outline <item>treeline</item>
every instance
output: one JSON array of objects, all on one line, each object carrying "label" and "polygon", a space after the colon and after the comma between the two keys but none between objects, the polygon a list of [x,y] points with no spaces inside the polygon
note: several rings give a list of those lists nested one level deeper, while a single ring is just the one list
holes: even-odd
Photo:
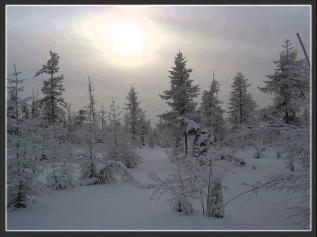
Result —
[{"label": "treeline", "polygon": [[[222,183],[223,175],[223,167],[217,166],[217,160],[228,160],[240,166],[246,165],[245,159],[233,155],[235,152],[248,146],[255,146],[254,158],[266,158],[265,149],[273,146],[277,151],[276,159],[284,159],[291,173],[269,175],[268,182],[251,184],[252,189],[244,193],[255,193],[262,188],[270,190],[285,190],[303,194],[303,202],[294,208],[295,212],[294,217],[300,218],[298,223],[305,228],[309,227],[310,219],[309,197],[310,187],[309,181],[310,173],[310,88],[310,70],[309,63],[303,59],[298,59],[298,52],[287,39],[282,46],[283,50],[279,54],[278,60],[273,61],[276,66],[272,75],[267,75],[264,81],[265,87],[257,87],[261,92],[272,95],[272,105],[257,110],[258,105],[247,88],[251,85],[246,77],[240,71],[234,76],[227,109],[228,117],[224,117],[225,109],[218,96],[221,91],[219,82],[212,76],[209,90],[202,91],[202,100],[199,107],[195,99],[199,96],[200,90],[199,85],[194,85],[194,81],[190,79],[190,74],[193,70],[187,67],[187,61],[180,50],[175,58],[174,65],[169,72],[170,88],[166,90],[160,95],[161,99],[165,100],[170,110],[158,116],[159,120],[157,127],[160,146],[172,148],[169,156],[171,161],[176,163],[177,169],[174,175],[164,181],[151,172],[149,176],[156,184],[152,197],[168,191],[172,195],[170,204],[176,210],[190,215],[193,211],[191,199],[201,200],[202,212],[208,217],[222,217],[226,214],[224,209],[227,204],[223,203]],[[255,166],[251,167],[256,170]]]},{"label": "treeline", "polygon": [[[21,98],[21,93],[24,89],[23,84],[25,80],[20,78],[20,73],[14,68],[13,78],[8,78],[7,99],[7,171],[8,177],[7,188],[7,205],[9,209],[25,207],[25,202],[29,197],[43,195],[51,189],[60,190],[75,187],[76,183],[82,185],[112,182],[114,173],[127,173],[126,168],[133,168],[141,162],[141,158],[136,151],[136,147],[145,145],[154,146],[152,129],[150,125],[150,120],[146,118],[145,111],[141,109],[137,94],[133,86],[128,93],[126,103],[123,108],[119,107],[113,98],[110,107],[107,112],[102,104],[98,111],[93,85],[89,77],[87,81],[87,104],[76,113],[71,110],[71,104],[66,102],[63,97],[64,89],[63,84],[64,76],[59,74],[59,54],[50,51],[50,58],[34,76],[46,75],[47,79],[43,81],[43,86],[41,90],[43,97],[39,98],[33,92],[33,97]],[[48,170],[47,183],[39,182],[38,177]],[[78,165],[80,169],[80,180],[75,180],[74,174]]]}]

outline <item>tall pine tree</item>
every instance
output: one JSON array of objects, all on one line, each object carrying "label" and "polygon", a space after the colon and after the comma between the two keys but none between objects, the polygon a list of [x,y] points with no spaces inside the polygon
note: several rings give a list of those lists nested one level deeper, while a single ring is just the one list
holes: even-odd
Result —
[{"label": "tall pine tree", "polygon": [[127,113],[125,118],[126,120],[126,124],[128,132],[131,134],[132,145],[137,143],[137,135],[141,132],[139,128],[142,118],[142,111],[139,106],[140,102],[137,97],[137,93],[134,88],[134,86],[132,86],[126,98],[128,102],[125,104],[127,108],[125,108]]},{"label": "tall pine tree", "polygon": [[45,66],[44,64],[41,69],[36,73],[34,77],[37,77],[42,74],[48,74],[49,78],[43,81],[42,93],[44,94],[44,98],[40,99],[39,102],[40,106],[43,107],[43,116],[46,122],[46,125],[50,125],[56,122],[62,122],[65,118],[65,113],[64,108],[66,108],[66,103],[62,97],[63,93],[65,90],[62,83],[63,83],[64,77],[63,75],[57,76],[56,75],[59,71],[59,58],[60,58],[58,54],[50,51],[50,58]]},{"label": "tall pine tree", "polygon": [[204,90],[202,97],[202,102],[200,107],[201,119],[202,128],[207,128],[210,132],[210,134],[214,135],[215,142],[221,141],[224,138],[225,134],[225,130],[224,125],[225,123],[223,115],[225,111],[221,108],[221,104],[224,102],[219,101],[218,97],[219,87],[219,83],[218,81],[214,79],[214,73],[213,75],[213,79],[210,86],[209,91]]},{"label": "tall pine tree", "polygon": [[249,124],[253,124],[254,122],[255,109],[257,108],[257,103],[253,100],[253,96],[247,90],[251,84],[247,83],[248,79],[244,77],[244,75],[239,71],[234,78],[232,86],[232,91],[230,96],[228,106],[229,112],[228,120],[233,124],[245,125]]},{"label": "tall pine tree", "polygon": [[273,109],[278,112],[278,117],[286,124],[298,124],[298,115],[300,110],[298,105],[290,102],[294,100],[302,100],[306,98],[309,93],[309,84],[305,81],[295,79],[300,76],[300,72],[293,69],[292,72],[287,66],[295,66],[299,67],[304,65],[304,60],[298,60],[297,57],[298,51],[291,45],[290,40],[285,40],[285,44],[281,46],[285,49],[281,51],[279,60],[273,61],[276,66],[275,72],[271,75],[267,75],[268,80],[264,82],[266,87],[258,87],[259,90],[264,93],[274,95],[273,100]]},{"label": "tall pine tree", "polygon": [[[44,66],[36,73],[34,77],[37,77],[43,74],[48,74],[49,78],[43,81],[42,93],[45,96],[39,100],[39,104],[42,109],[41,114],[43,122],[42,125],[42,158],[46,158],[51,163],[52,173],[48,175],[48,184],[51,188],[59,190],[68,188],[69,187],[73,187],[72,181],[64,178],[66,177],[62,171],[66,165],[66,161],[71,156],[69,147],[67,147],[65,143],[66,137],[65,129],[67,123],[65,110],[67,105],[62,96],[65,90],[62,83],[64,79],[64,75],[56,75],[59,71],[59,54],[50,51],[50,58]],[[59,162],[64,161],[65,166],[60,166]]]},{"label": "tall pine tree", "polygon": [[138,165],[141,161],[141,157],[136,153],[134,149],[136,147],[130,145],[126,139],[125,132],[121,123],[121,118],[120,116],[123,111],[119,111],[120,107],[115,105],[115,101],[112,97],[112,102],[110,106],[109,117],[109,123],[111,138],[110,143],[108,143],[106,159],[114,161],[120,161],[128,168],[132,168]]},{"label": "tall pine tree", "polygon": [[86,132],[86,139],[87,145],[80,162],[81,174],[81,179],[86,180],[92,180],[92,183],[85,183],[88,184],[92,184],[96,182],[97,182],[97,166],[99,162],[96,152],[95,142],[96,142],[95,138],[96,126],[96,115],[95,108],[96,102],[94,97],[92,85],[90,80],[88,76],[88,98],[89,102],[86,110],[88,123],[88,131],[84,131]]},{"label": "tall pine tree", "polygon": [[169,90],[165,90],[161,96],[160,94],[160,98],[166,100],[166,102],[173,110],[166,112],[159,116],[168,127],[174,131],[174,136],[176,139],[176,144],[179,144],[182,134],[184,137],[185,149],[185,153],[187,156],[188,149],[187,133],[181,129],[177,125],[177,116],[181,116],[189,118],[193,118],[195,115],[195,108],[197,103],[193,100],[199,96],[199,85],[192,86],[193,80],[189,79],[192,69],[186,67],[187,61],[180,50],[176,55],[174,63],[175,65],[170,72],[169,78],[172,80],[170,82],[171,86]]},{"label": "tall pine tree", "polygon": [[8,92],[9,96],[7,102],[8,108],[11,108],[8,110],[7,131],[8,129],[7,144],[7,206],[9,210],[16,208],[22,208],[26,207],[25,201],[29,198],[32,197],[40,196],[46,193],[47,191],[43,184],[37,181],[37,176],[39,175],[37,167],[38,163],[37,161],[33,160],[33,156],[35,156],[39,149],[33,142],[31,131],[34,131],[30,128],[30,124],[28,120],[22,120],[21,109],[26,105],[28,98],[20,98],[20,93],[25,89],[21,86],[25,79],[19,79],[18,75],[22,73],[17,71],[14,64],[14,74],[13,72],[14,79],[8,79]]}]

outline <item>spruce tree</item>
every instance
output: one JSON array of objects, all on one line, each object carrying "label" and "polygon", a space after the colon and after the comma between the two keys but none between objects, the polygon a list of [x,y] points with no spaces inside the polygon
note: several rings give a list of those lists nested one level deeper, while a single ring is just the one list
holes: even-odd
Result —
[{"label": "spruce tree", "polygon": [[45,66],[44,64],[41,69],[36,73],[34,77],[37,77],[42,74],[49,74],[50,77],[46,80],[43,81],[43,86],[41,90],[45,98],[39,99],[39,103],[42,108],[43,118],[45,119],[46,125],[50,125],[55,123],[62,122],[65,118],[65,113],[64,108],[66,107],[66,103],[62,97],[64,90],[63,84],[64,77],[63,75],[57,76],[56,75],[59,71],[59,58],[60,58],[58,54],[50,51],[50,58]]},{"label": "spruce tree", "polygon": [[75,125],[78,127],[82,128],[83,123],[86,121],[87,121],[87,110],[84,108],[80,109],[77,113],[77,114],[75,118]]},{"label": "spruce tree", "polygon": [[209,91],[204,91],[202,95],[202,102],[200,108],[201,118],[201,122],[202,128],[207,128],[210,132],[210,134],[214,135],[215,142],[221,141],[224,138],[225,132],[224,126],[225,122],[223,116],[223,115],[225,111],[221,108],[221,104],[224,102],[219,101],[218,97],[219,87],[219,81],[215,80],[213,75],[213,79],[210,86]]},{"label": "spruce tree", "polygon": [[134,86],[132,86],[126,98],[128,102],[125,104],[127,108],[125,108],[127,113],[125,118],[126,120],[126,124],[127,130],[131,135],[132,144],[136,144],[138,139],[137,138],[138,134],[140,136],[142,131],[140,129],[143,117],[142,110],[139,106],[140,102],[137,97],[137,93],[134,88]]},{"label": "spruce tree", "polygon": [[161,96],[160,94],[160,98],[166,100],[166,102],[173,110],[166,112],[159,116],[168,127],[173,130],[174,136],[177,145],[183,135],[184,136],[185,148],[185,153],[187,156],[188,150],[187,132],[185,132],[177,126],[177,116],[183,116],[189,118],[195,117],[195,108],[197,103],[193,100],[199,96],[199,85],[192,86],[193,80],[189,79],[192,69],[185,66],[187,62],[181,51],[179,51],[176,56],[174,62],[175,66],[168,72],[170,73],[169,77],[171,80],[170,82],[171,86],[169,90],[165,90]]},{"label": "spruce tree", "polygon": [[121,120],[120,116],[122,112],[123,111],[119,111],[120,107],[117,106],[116,107],[114,98],[112,96],[112,101],[110,107],[110,109],[108,117],[109,121],[109,125],[111,128],[112,137],[112,141],[111,143],[116,146],[117,144],[118,146],[118,136],[119,130],[121,126]]},{"label": "spruce tree", "polygon": [[109,125],[110,129],[111,139],[108,143],[106,158],[109,161],[119,161],[123,163],[127,168],[132,168],[138,165],[141,161],[141,157],[135,152],[134,147],[130,145],[128,141],[125,138],[125,132],[121,123],[121,118],[120,116],[123,111],[119,111],[120,107],[115,105],[115,101],[112,97],[112,102],[110,106],[109,117]]},{"label": "spruce tree", "polygon": [[44,96],[43,98],[38,101],[41,109],[41,115],[42,123],[41,127],[42,133],[42,155],[41,159],[47,159],[51,166],[52,172],[48,176],[47,185],[53,189],[59,190],[73,187],[72,180],[65,180],[65,176],[60,170],[66,167],[60,166],[60,162],[65,161],[69,162],[68,160],[71,156],[69,147],[66,146],[65,140],[67,140],[65,131],[67,122],[66,121],[66,116],[65,109],[68,107],[62,96],[64,91],[63,83],[64,77],[63,75],[56,75],[59,71],[59,54],[50,51],[50,58],[44,66],[36,73],[34,77],[37,77],[43,74],[48,74],[49,78],[43,81],[43,86],[41,90]]},{"label": "spruce tree", "polygon": [[102,101],[102,106],[100,112],[99,110],[101,122],[101,130],[105,130],[104,129],[106,126],[106,111],[104,107],[103,103]]},{"label": "spruce tree", "polygon": [[247,83],[248,79],[244,77],[244,75],[240,72],[238,72],[233,80],[232,88],[232,92],[230,92],[230,96],[228,106],[229,112],[228,120],[233,124],[245,125],[254,123],[255,110],[257,107],[257,103],[253,100],[253,96],[247,90],[251,84]]},{"label": "spruce tree", "polygon": [[278,117],[286,124],[298,124],[300,110],[298,105],[291,101],[298,100],[302,100],[308,97],[309,91],[309,83],[302,80],[295,79],[301,75],[299,71],[293,69],[292,73],[288,67],[288,66],[292,66],[299,67],[304,65],[304,60],[297,60],[298,51],[291,45],[290,40],[285,40],[285,44],[281,46],[285,49],[281,51],[279,60],[273,61],[276,66],[274,74],[265,76],[269,79],[264,82],[266,87],[258,87],[259,90],[267,94],[274,95],[273,100],[273,109],[278,112]]},{"label": "spruce tree", "polygon": [[13,72],[14,79],[8,79],[8,93],[10,96],[8,97],[7,104],[10,109],[8,116],[7,127],[8,130],[7,141],[7,206],[9,210],[16,208],[25,208],[26,206],[25,201],[31,197],[41,196],[48,192],[42,183],[37,181],[38,171],[38,162],[33,160],[33,158],[37,153],[39,148],[33,142],[31,131],[33,131],[28,120],[23,120],[22,118],[21,111],[26,104],[28,98],[20,98],[20,92],[24,91],[22,85],[25,79],[19,79],[18,75],[22,73],[17,71],[14,64],[14,74]]},{"label": "spruce tree", "polygon": [[88,76],[88,98],[89,102],[86,108],[87,113],[88,131],[85,131],[86,136],[86,142],[87,142],[85,151],[82,155],[82,158],[80,162],[81,174],[81,179],[85,180],[96,180],[97,178],[97,166],[99,162],[98,155],[97,157],[95,144],[96,142],[95,138],[96,126],[96,115],[95,108],[96,102],[94,97],[92,85],[90,80]]}]

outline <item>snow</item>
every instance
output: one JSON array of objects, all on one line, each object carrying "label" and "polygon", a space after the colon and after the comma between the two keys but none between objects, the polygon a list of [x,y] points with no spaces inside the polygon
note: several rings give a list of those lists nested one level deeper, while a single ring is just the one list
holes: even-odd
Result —
[{"label": "snow", "polygon": [[[293,213],[286,208],[297,205],[302,199],[298,194],[293,195],[284,191],[270,191],[260,190],[257,196],[251,197],[248,201],[248,195],[240,197],[230,202],[225,208],[225,218],[206,218],[201,212],[199,200],[192,201],[194,211],[192,215],[188,216],[178,212],[173,212],[167,201],[171,196],[166,192],[158,201],[149,201],[153,190],[150,186],[145,186],[151,182],[148,176],[149,172],[151,178],[156,178],[155,173],[163,180],[173,173],[174,164],[170,162],[165,152],[166,149],[156,147],[152,148],[143,148],[138,151],[144,162],[134,169],[130,169],[132,175],[138,183],[119,181],[113,184],[82,186],[77,186],[72,189],[57,191],[52,191],[53,196],[48,195],[28,202],[28,208],[7,212],[7,230],[14,230],[300,230],[300,226],[293,225],[293,220],[286,218]],[[285,173],[289,172],[283,159],[276,159],[276,150],[268,147],[265,152],[267,159],[254,159],[253,155],[256,150],[252,147],[248,147],[244,150],[241,150],[234,155],[242,157],[246,160],[246,165],[242,167],[237,166],[225,160],[216,161],[215,165],[224,167],[234,172],[226,172],[226,176],[222,183],[231,190],[223,193],[224,203],[244,191],[250,189],[243,183],[253,183],[257,180],[266,180],[264,176],[273,173]],[[214,170],[214,175],[223,177],[219,167]],[[138,184],[145,189],[137,188]],[[256,170],[251,168],[254,163]]]},{"label": "snow", "polygon": [[160,180],[160,179],[153,171],[149,171],[147,174],[150,179],[155,182],[161,181]]},{"label": "snow", "polygon": [[194,121],[182,116],[178,116],[177,119],[186,126],[185,132],[186,131],[188,133],[192,132],[196,132],[200,130],[200,128],[199,124],[198,124]]},{"label": "snow", "polygon": [[214,167],[212,171],[212,175],[215,179],[216,178],[220,180],[223,181],[225,177],[225,174],[222,168],[218,167]]}]

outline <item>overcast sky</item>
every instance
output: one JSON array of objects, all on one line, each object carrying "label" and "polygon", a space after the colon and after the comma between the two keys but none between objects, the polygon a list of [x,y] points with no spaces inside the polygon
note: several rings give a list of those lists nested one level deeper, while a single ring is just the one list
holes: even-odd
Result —
[{"label": "overcast sky", "polygon": [[[33,78],[35,74],[49,58],[49,49],[60,55],[60,74],[64,74],[65,99],[71,103],[71,109],[76,112],[87,104],[88,75],[93,82],[99,109],[102,101],[108,110],[112,95],[123,108],[129,90],[133,84],[143,107],[153,124],[159,120],[155,116],[170,109],[159,96],[163,91],[170,88],[168,72],[174,64],[174,58],[180,49],[187,60],[187,67],[193,69],[191,76],[195,85],[199,83],[201,91],[209,89],[213,70],[220,85],[220,99],[227,104],[233,78],[240,70],[252,84],[249,88],[258,104],[263,107],[271,103],[270,97],[258,91],[256,86],[264,86],[265,75],[273,73],[274,65],[273,60],[278,60],[284,39],[290,39],[293,46],[297,48],[300,58],[304,57],[296,33],[300,34],[307,51],[310,52],[310,6],[125,6],[7,6],[7,76],[12,73],[14,63],[22,73],[20,77],[25,79],[25,95],[32,96],[32,88],[42,89],[42,82],[49,77],[45,75]],[[136,51],[131,55],[120,54],[120,50],[131,50],[134,46]],[[123,40],[110,41],[115,33],[123,35]],[[126,29],[121,25],[134,25],[136,29],[125,33]],[[196,101],[200,102],[200,96]]]}]

